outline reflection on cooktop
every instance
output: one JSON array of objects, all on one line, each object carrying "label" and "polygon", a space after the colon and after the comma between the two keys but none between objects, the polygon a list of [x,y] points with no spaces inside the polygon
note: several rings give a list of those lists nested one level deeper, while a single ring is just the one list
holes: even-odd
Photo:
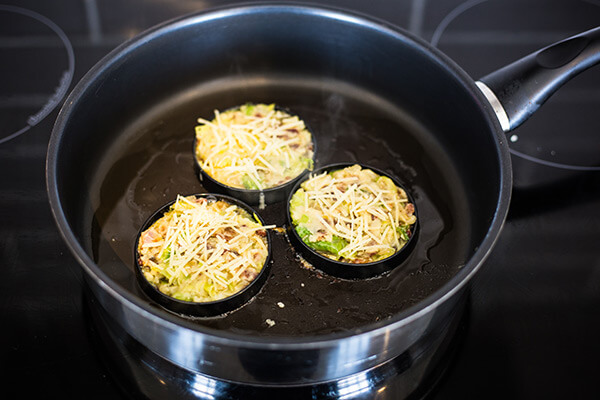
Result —
[{"label": "reflection on cooktop", "polygon": [[[180,399],[233,400],[239,399],[250,400],[284,398],[290,400],[317,399],[328,400],[376,400],[420,399],[428,396],[453,360],[460,342],[464,339],[464,325],[468,323],[468,313],[464,312],[468,295],[442,328],[424,337],[406,351],[390,361],[372,369],[335,381],[306,385],[286,387],[282,386],[263,387],[224,381],[183,369],[151,352],[123,330],[121,326],[104,310],[91,291],[85,290],[83,308],[88,327],[88,333],[102,361],[108,368],[113,379],[134,398],[165,399],[176,397]],[[272,375],[275,371],[263,371]]]}]

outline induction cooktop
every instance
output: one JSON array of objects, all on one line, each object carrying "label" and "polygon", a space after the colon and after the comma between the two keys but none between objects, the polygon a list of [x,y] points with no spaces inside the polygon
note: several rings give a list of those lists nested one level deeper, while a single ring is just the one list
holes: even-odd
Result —
[{"label": "induction cooktop", "polygon": [[[4,1],[0,5],[0,298],[0,361],[3,392],[27,398],[55,395],[65,398],[144,398],[160,392],[160,382],[153,380],[152,368],[172,368],[117,331],[96,308],[84,282],[82,271],[60,236],[51,214],[45,187],[45,155],[53,123],[67,93],[90,68],[112,49],[150,26],[181,15],[231,3],[227,1],[110,0]],[[600,69],[594,67],[569,82],[525,124],[508,134],[514,171],[513,195],[508,219],[493,252],[470,285],[464,313],[457,321],[458,328],[438,369],[413,397],[432,399],[473,398],[499,399],[554,398],[598,398],[597,361],[600,357],[600,250],[600,118]],[[447,0],[357,1],[329,0],[325,4],[366,13],[409,30],[446,53],[476,79],[532,51],[600,24],[600,0]],[[203,377],[190,377],[174,368],[170,376],[181,385],[196,388],[197,399],[248,398],[255,392],[264,398],[303,398],[376,399],[397,398],[402,391],[394,386],[396,376],[405,369],[402,358],[392,364],[334,384],[294,391],[248,391]],[[139,389],[146,382],[153,391]]]}]

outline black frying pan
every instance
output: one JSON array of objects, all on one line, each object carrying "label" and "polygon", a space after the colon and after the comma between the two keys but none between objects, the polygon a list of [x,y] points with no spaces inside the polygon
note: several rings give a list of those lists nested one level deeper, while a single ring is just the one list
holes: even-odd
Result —
[{"label": "black frying pan", "polygon": [[[152,350],[185,368],[225,379],[262,384],[299,384],[338,378],[371,367],[395,357],[444,320],[493,246],[507,214],[511,188],[511,165],[504,133],[520,124],[569,77],[599,61],[600,28],[542,51],[487,77],[477,84],[449,59],[424,42],[382,22],[336,11],[298,6],[242,6],[189,17],[155,28],[112,52],[89,72],[74,90],[60,114],[51,139],[48,156],[48,186],[51,205],[59,226],[101,303],[130,334]],[[140,226],[148,216],[175,196],[206,191],[195,173],[192,149],[196,117],[210,118],[214,109],[226,109],[249,101],[275,103],[299,115],[310,125],[318,143],[315,167],[340,162],[362,162],[396,176],[415,199],[420,219],[417,241],[409,257],[390,272],[376,278],[355,281],[336,279],[304,266],[283,232],[273,235],[273,264],[270,276],[261,293],[242,309],[221,317],[206,319],[183,318],[155,306],[139,289],[133,272],[132,247]],[[257,211],[267,224],[285,225],[285,203],[277,202]],[[289,374],[280,375],[263,372],[287,367]],[[187,348],[185,357],[173,348]],[[258,360],[250,367],[242,360]],[[348,346],[359,350],[343,353]]]}]

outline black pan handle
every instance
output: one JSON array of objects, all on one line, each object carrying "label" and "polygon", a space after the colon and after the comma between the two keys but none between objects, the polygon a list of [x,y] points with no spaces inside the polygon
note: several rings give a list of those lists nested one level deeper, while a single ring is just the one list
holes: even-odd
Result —
[{"label": "black pan handle", "polygon": [[571,78],[583,71],[600,62],[600,26],[544,48],[483,77],[476,83],[488,99],[496,112],[505,132],[512,130],[524,122],[558,89]]}]

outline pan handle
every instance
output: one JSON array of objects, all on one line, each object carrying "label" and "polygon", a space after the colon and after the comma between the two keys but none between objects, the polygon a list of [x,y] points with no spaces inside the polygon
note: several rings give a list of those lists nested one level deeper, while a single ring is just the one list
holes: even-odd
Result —
[{"label": "pan handle", "polygon": [[559,88],[570,79],[583,71],[600,62],[600,26],[544,48],[483,77],[476,83],[490,102],[500,121],[502,127],[505,132],[511,131],[520,125],[526,120]]}]

